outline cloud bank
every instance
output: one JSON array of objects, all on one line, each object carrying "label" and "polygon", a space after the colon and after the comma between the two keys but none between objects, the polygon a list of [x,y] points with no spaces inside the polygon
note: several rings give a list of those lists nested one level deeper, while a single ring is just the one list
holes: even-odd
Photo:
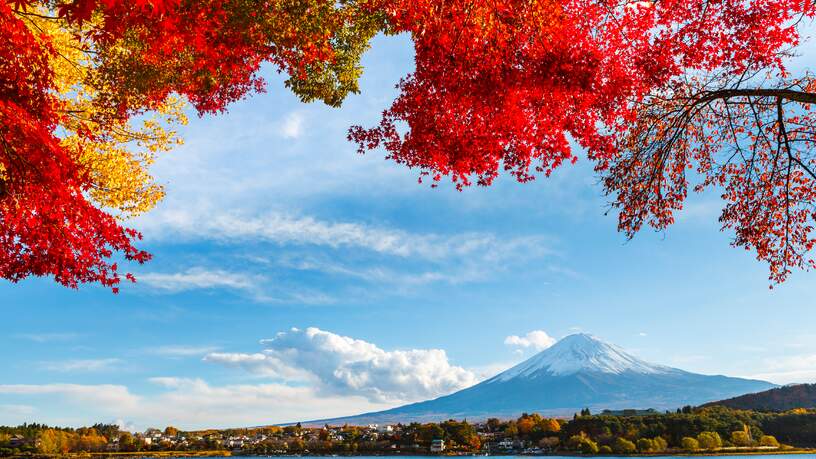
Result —
[{"label": "cloud bank", "polygon": [[533,330],[523,336],[511,335],[505,338],[504,343],[509,346],[522,349],[529,349],[531,348],[536,351],[540,351],[549,348],[557,341],[542,330]]},{"label": "cloud bank", "polygon": [[115,420],[131,429],[142,430],[151,426],[175,425],[183,429],[193,429],[281,423],[346,415],[358,412],[384,409],[391,406],[372,403],[362,397],[319,396],[313,389],[305,387],[293,387],[282,384],[239,384],[216,386],[197,378],[158,377],[149,381],[155,389],[138,395],[124,385],[86,384],[0,385],[0,401],[6,396],[23,397],[27,399],[47,401],[48,409],[40,411],[36,406],[0,404],[0,424],[13,425],[34,420],[51,424],[76,426],[89,425],[100,421]]},{"label": "cloud bank", "polygon": [[204,357],[206,361],[242,368],[251,372],[285,380],[305,380],[315,384],[322,393],[337,395],[355,395],[364,397],[373,402],[408,402],[438,397],[475,384],[478,378],[470,371],[450,363],[444,349],[417,349],[386,351],[369,342],[310,327],[304,330],[294,328],[289,331],[278,333],[274,338],[260,341],[265,348],[259,353],[250,354],[230,353],[211,353]]}]

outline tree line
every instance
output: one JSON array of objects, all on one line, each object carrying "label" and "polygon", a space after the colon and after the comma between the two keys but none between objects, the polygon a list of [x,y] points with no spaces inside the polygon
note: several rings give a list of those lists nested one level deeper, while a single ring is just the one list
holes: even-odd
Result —
[{"label": "tree line", "polygon": [[26,424],[15,427],[0,427],[0,455],[37,454],[55,454],[110,451],[113,444],[117,451],[194,451],[230,449],[236,454],[344,454],[426,452],[434,439],[444,440],[448,452],[480,452],[523,451],[535,453],[574,452],[588,454],[621,454],[712,451],[731,448],[764,450],[773,448],[816,447],[816,410],[798,409],[777,413],[736,410],[717,406],[694,409],[687,407],[676,412],[618,415],[606,413],[592,414],[587,408],[570,419],[547,418],[537,414],[525,414],[511,421],[493,418],[477,423],[453,420],[436,423],[397,424],[384,431],[372,426],[339,426],[305,427],[297,425],[244,429],[184,431],[168,426],[160,435],[162,441],[146,442],[146,434],[134,434],[121,430],[117,426],[100,424],[76,429],[55,427],[39,424]]}]

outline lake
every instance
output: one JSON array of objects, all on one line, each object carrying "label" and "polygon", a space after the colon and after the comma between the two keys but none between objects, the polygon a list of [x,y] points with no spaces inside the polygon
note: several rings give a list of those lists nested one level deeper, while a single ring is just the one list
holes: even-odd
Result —
[{"label": "lake", "polygon": [[[816,454],[804,453],[783,453],[779,454],[761,454],[739,455],[722,455],[710,456],[720,459],[755,459],[768,458],[777,459],[781,456],[787,455],[793,457],[790,459],[816,459]],[[431,455],[421,456],[399,455],[361,456],[336,456],[339,457],[352,457],[356,459],[381,459],[385,457],[392,457],[404,459],[426,459],[430,457],[451,458],[458,456],[441,456]],[[604,456],[594,456],[613,459],[630,459],[633,457],[645,457],[651,459],[671,459],[679,457],[695,457],[695,456],[674,455],[658,456],[624,456],[602,455]],[[297,457],[307,459],[324,459],[331,456],[307,456],[233,456],[229,457],[217,456],[212,456],[200,459],[234,459],[238,457]],[[496,457],[526,459],[535,456],[525,455],[492,455]],[[587,456],[560,456],[554,455],[544,457],[558,459],[574,459]],[[164,457],[161,459],[186,459],[183,457]],[[697,455],[696,457],[709,457],[704,455]],[[136,455],[132,459],[139,459]],[[471,457],[469,456],[460,456],[463,457]]]}]

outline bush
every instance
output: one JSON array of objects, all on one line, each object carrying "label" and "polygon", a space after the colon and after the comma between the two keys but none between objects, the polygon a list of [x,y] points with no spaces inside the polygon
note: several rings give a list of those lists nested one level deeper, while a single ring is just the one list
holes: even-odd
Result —
[{"label": "bush", "polygon": [[613,444],[612,448],[615,453],[624,454],[630,454],[636,452],[636,445],[632,442],[622,437],[618,437]]},{"label": "bush", "polygon": [[659,437],[656,437],[652,440],[654,444],[654,451],[659,452],[664,451],[668,449],[668,443],[663,437],[657,436]]},{"label": "bush", "polygon": [[612,454],[613,452],[612,448],[611,447],[607,445],[604,445],[599,448],[599,453],[602,454]]},{"label": "bush", "polygon": [[597,443],[593,441],[589,438],[583,434],[581,435],[575,435],[570,438],[568,444],[577,451],[578,451],[584,454],[597,454],[599,450]]},{"label": "bush", "polygon": [[653,441],[646,438],[642,438],[638,440],[636,445],[639,452],[649,452],[653,451],[655,446]]},{"label": "bush", "polygon": [[581,445],[580,451],[584,454],[595,455],[593,454],[598,454],[599,450],[597,443],[587,438]]},{"label": "bush", "polygon": [[702,432],[697,436],[697,440],[700,448],[710,450],[716,449],[722,447],[722,440],[718,433],[714,432]]},{"label": "bush", "polygon": [[760,438],[759,443],[760,446],[771,447],[780,447],[779,443],[775,437],[770,435],[764,435]]},{"label": "bush", "polygon": [[688,437],[684,437],[681,441],[681,448],[686,451],[695,451],[699,449],[699,442],[694,438]]},{"label": "bush", "polygon": [[745,431],[734,431],[731,435],[731,441],[735,446],[739,446],[743,447],[752,446],[753,442],[749,434]]}]

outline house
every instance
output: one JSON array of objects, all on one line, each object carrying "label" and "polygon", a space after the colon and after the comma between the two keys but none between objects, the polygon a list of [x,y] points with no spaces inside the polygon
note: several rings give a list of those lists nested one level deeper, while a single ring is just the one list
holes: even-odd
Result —
[{"label": "house", "polygon": [[25,446],[26,442],[25,438],[21,435],[13,435],[8,441],[9,446],[12,448],[19,448],[23,446]]},{"label": "house", "polygon": [[514,449],[514,443],[513,439],[509,438],[504,438],[506,439],[503,439],[496,445],[498,449],[503,450],[510,450]]},{"label": "house", "polygon": [[117,452],[119,451],[120,441],[119,437],[114,437],[108,442],[106,446],[106,450],[110,452]]},{"label": "house", "polygon": [[440,439],[435,439],[431,442],[430,451],[432,453],[440,453],[444,451],[445,447],[444,440]]}]

